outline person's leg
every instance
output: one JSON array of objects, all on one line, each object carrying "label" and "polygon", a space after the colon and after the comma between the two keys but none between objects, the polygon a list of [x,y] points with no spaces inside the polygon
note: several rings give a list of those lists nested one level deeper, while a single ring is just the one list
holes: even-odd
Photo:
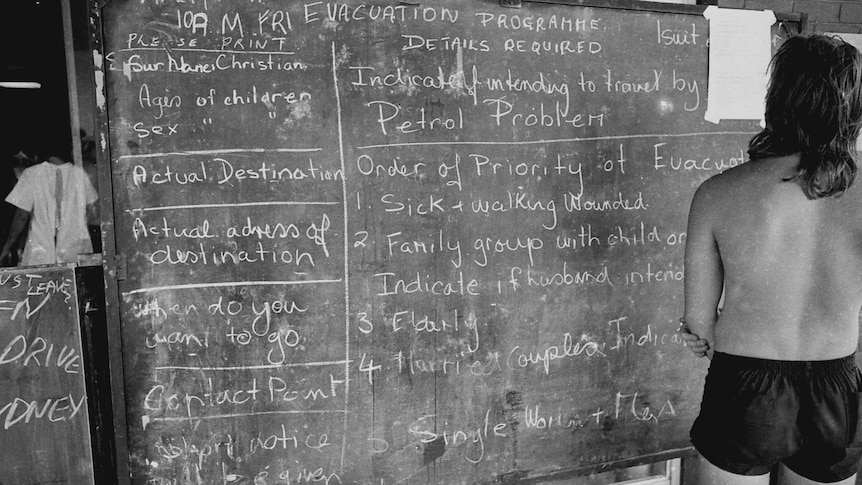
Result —
[{"label": "person's leg", "polygon": [[[779,468],[779,485],[821,485],[826,482],[819,482],[811,480],[801,476],[782,464]],[[844,480],[837,482],[831,482],[831,485],[854,485],[856,482],[856,473],[854,475]]]},{"label": "person's leg", "polygon": [[769,485],[769,474],[757,476],[749,476],[734,474],[721,469],[714,465],[700,455],[698,462],[698,478],[697,483],[700,485]]}]

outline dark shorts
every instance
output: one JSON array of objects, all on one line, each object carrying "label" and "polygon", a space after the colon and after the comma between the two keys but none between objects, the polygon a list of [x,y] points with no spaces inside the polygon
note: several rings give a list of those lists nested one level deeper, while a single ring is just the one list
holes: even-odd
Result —
[{"label": "dark shorts", "polygon": [[804,478],[821,482],[834,482],[846,479],[858,471],[862,454],[862,433],[859,392],[862,387],[862,376],[852,356],[828,361],[779,361],[737,356],[715,352],[706,380],[700,414],[691,430],[691,440],[698,452],[712,464],[728,472],[743,475],[764,475],[779,461]]}]

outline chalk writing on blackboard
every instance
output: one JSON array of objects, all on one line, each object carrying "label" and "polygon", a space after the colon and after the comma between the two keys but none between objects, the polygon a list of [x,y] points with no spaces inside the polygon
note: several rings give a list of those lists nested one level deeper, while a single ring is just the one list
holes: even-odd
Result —
[{"label": "chalk writing on blackboard", "polygon": [[270,483],[483,483],[577,469],[687,447],[687,428],[698,407],[694,383],[703,372],[678,363],[686,355],[675,329],[681,303],[687,201],[701,180],[744,162],[743,146],[757,127],[749,122],[706,124],[707,28],[702,16],[527,4],[518,11],[458,0],[442,5],[385,5],[378,2],[309,2],[286,6],[263,1],[239,5],[158,1],[107,3],[102,9],[117,247],[128,264],[120,288],[130,459],[134,478],[161,485],[176,480]]},{"label": "chalk writing on blackboard", "polygon": [[0,461],[6,479],[13,483],[28,484],[55,482],[94,483],[81,337],[78,321],[75,277],[71,266],[35,269],[10,269],[0,272],[0,384],[0,441],[5,451]]}]

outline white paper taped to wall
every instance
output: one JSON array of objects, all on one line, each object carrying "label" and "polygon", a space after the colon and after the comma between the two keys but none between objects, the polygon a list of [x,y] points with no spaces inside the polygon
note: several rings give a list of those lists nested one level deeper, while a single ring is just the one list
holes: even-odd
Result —
[{"label": "white paper taped to wall", "polygon": [[707,109],[704,117],[708,121],[717,123],[724,119],[755,119],[763,122],[767,81],[767,72],[771,54],[771,27],[777,19],[771,10],[760,11],[724,9],[709,5],[704,12],[704,16],[709,20],[709,64]]}]

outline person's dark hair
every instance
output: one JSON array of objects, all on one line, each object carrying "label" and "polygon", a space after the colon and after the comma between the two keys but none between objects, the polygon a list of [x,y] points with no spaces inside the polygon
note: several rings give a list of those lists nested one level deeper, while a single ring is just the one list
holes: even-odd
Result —
[{"label": "person's dark hair", "polygon": [[50,156],[55,156],[60,158],[66,162],[72,162],[71,142],[64,138],[53,138],[49,137],[41,143],[35,147],[35,155],[42,161],[47,160]]},{"label": "person's dark hair", "polygon": [[801,157],[796,174],[787,181],[797,181],[809,199],[839,196],[852,184],[857,171],[855,145],[862,129],[862,56],[856,48],[837,37],[815,34],[806,36],[795,36],[786,40],[772,58],[770,65],[771,73],[766,97],[765,128],[750,141],[748,152],[751,160],[768,157],[787,155],[799,152]]}]

